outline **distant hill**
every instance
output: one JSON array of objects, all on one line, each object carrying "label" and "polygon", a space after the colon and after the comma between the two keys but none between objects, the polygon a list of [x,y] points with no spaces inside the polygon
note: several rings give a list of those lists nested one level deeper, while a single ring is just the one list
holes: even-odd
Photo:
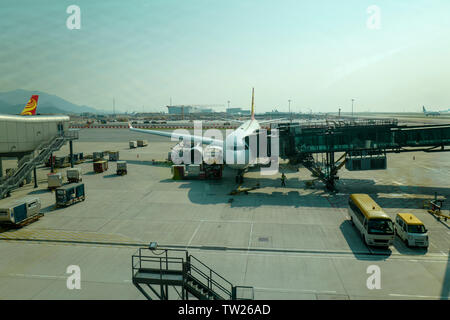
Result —
[{"label": "distant hill", "polygon": [[31,95],[35,94],[39,95],[38,106],[37,112],[43,114],[53,113],[60,114],[77,114],[85,112],[98,113],[103,113],[101,111],[91,107],[77,105],[57,96],[38,91],[31,91],[20,89],[6,92],[0,92],[0,113],[7,114],[18,114],[21,112],[31,96]]}]

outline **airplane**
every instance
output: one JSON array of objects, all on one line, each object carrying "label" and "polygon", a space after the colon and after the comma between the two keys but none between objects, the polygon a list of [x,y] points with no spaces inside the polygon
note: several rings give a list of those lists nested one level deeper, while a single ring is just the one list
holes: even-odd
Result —
[{"label": "airplane", "polygon": [[[236,182],[243,183],[243,176],[246,170],[251,166],[256,165],[256,156],[252,154],[252,150],[249,146],[249,137],[256,134],[261,128],[261,124],[278,121],[281,119],[266,120],[264,121],[259,121],[255,119],[254,100],[254,87],[252,90],[251,115],[250,120],[242,121],[241,125],[222,140],[209,137],[191,135],[189,134],[182,134],[134,128],[128,123],[129,130],[131,131],[179,139],[189,140],[198,144],[207,144],[212,148],[223,154],[223,161],[225,165],[237,171]],[[238,159],[245,159],[245,161],[238,161],[244,163],[236,163]]]},{"label": "airplane", "polygon": [[31,115],[36,115],[36,112],[39,95],[32,95],[30,99],[24,108],[20,115],[26,116]]},{"label": "airplane", "polygon": [[437,111],[427,111],[423,105],[423,113],[427,116],[440,116],[441,114],[441,112]]}]

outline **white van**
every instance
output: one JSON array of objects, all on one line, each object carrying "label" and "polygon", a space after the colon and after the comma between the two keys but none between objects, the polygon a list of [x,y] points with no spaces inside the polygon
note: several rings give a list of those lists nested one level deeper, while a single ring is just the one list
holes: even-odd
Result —
[{"label": "white van", "polygon": [[399,238],[403,240],[408,246],[412,246],[423,247],[428,248],[429,243],[427,230],[422,222],[415,215],[408,213],[400,213],[396,215],[395,224],[395,231]]}]

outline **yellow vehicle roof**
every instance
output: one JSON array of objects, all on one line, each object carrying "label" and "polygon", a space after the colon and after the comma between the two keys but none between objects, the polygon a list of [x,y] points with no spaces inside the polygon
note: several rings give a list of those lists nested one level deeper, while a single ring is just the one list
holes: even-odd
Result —
[{"label": "yellow vehicle roof", "polygon": [[371,219],[390,219],[389,215],[386,214],[382,209],[369,195],[365,194],[351,194],[350,197],[366,217],[366,218]]},{"label": "yellow vehicle roof", "polygon": [[397,215],[408,225],[423,225],[422,221],[420,220],[414,215],[410,213],[398,213]]}]

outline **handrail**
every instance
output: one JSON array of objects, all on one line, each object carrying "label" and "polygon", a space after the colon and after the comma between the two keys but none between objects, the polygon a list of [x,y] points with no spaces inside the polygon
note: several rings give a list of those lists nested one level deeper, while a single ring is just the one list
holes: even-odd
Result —
[{"label": "handrail", "polygon": [[222,286],[214,280],[199,270],[195,267],[192,268],[200,275],[205,278],[208,282],[208,284],[206,285],[202,282],[195,276],[191,273],[189,274],[191,278],[192,278],[201,283],[205,286],[209,288],[208,289],[216,295],[221,296],[217,293],[215,293],[215,291],[213,287],[213,284],[224,293],[228,296],[231,297],[233,293]]},{"label": "handrail", "polygon": [[[156,250],[151,250],[148,248],[139,248],[136,253],[132,256],[132,276],[136,277],[137,271],[148,268],[159,274],[159,280],[163,286],[163,276],[164,272],[181,272],[183,275],[183,282],[186,284],[190,279],[203,289],[208,291],[208,295],[218,299],[233,299],[233,293],[234,287],[229,281],[210,268],[201,261],[191,255],[185,250],[175,250],[159,248]],[[186,257],[171,257],[167,255],[172,251],[185,252]],[[145,254],[142,250],[147,250]]]}]

